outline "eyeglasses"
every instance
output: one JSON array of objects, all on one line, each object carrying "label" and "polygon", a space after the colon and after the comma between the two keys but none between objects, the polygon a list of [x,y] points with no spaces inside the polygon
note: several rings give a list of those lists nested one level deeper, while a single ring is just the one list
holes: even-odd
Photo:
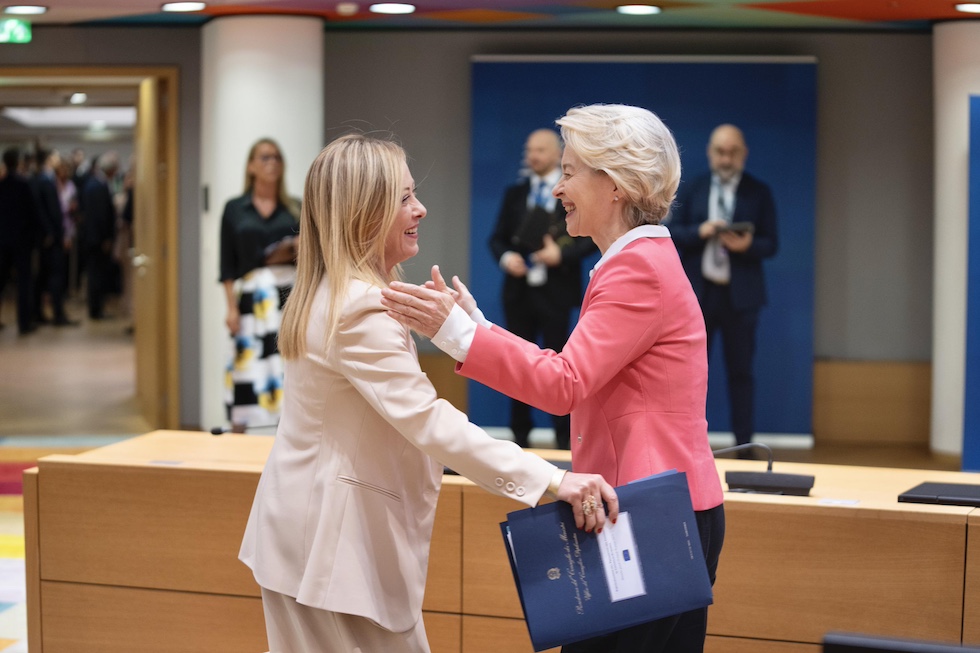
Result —
[{"label": "eyeglasses", "polygon": [[281,163],[283,159],[280,154],[264,154],[256,156],[260,162],[264,164],[273,162],[277,162]]}]

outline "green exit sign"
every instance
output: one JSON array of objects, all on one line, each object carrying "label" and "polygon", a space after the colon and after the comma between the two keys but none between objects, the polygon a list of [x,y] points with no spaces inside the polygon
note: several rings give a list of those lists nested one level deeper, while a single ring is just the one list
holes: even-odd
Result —
[{"label": "green exit sign", "polygon": [[0,19],[0,43],[29,43],[32,38],[31,26],[29,22],[19,19]]}]

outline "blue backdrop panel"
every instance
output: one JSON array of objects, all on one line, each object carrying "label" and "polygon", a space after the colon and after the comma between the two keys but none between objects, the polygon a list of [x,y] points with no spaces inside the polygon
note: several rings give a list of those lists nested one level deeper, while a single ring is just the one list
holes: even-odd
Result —
[{"label": "blue backdrop panel", "polygon": [[970,96],[969,200],[968,209],[967,316],[966,369],[964,392],[965,404],[963,431],[963,445],[962,466],[965,471],[980,471],[980,96]]},{"label": "blue backdrop panel", "polygon": [[[813,60],[712,62],[675,60],[667,61],[475,61],[472,65],[472,136],[471,265],[469,284],[489,320],[504,325],[500,296],[503,276],[488,247],[505,187],[515,182],[521,166],[524,140],[533,129],[550,126],[572,106],[595,103],[620,103],[645,107],[659,115],[674,133],[682,153],[683,181],[707,172],[706,146],[711,130],[720,123],[734,123],[744,130],[750,151],[746,169],[771,185],[778,210],[780,251],[765,263],[770,304],[761,313],[756,360],[756,428],[757,432],[810,433],[812,412],[816,66]],[[508,426],[510,400],[472,381],[469,385],[469,414],[475,423],[487,426]],[[708,422],[712,431],[730,431],[726,388],[719,342],[709,363]],[[550,427],[550,420],[538,413],[535,424]],[[583,266],[584,278],[598,255]]]}]

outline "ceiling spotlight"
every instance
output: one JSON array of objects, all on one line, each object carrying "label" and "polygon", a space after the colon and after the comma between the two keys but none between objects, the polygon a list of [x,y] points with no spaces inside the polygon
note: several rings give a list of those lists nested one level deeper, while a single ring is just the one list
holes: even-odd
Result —
[{"label": "ceiling spotlight", "polygon": [[359,8],[356,2],[341,2],[336,5],[336,10],[339,15],[345,16],[349,16],[354,15],[358,12]]},{"label": "ceiling spotlight", "polygon": [[170,2],[162,5],[161,9],[166,12],[195,12],[204,10],[207,5],[203,2]]},{"label": "ceiling spotlight", "polygon": [[26,5],[14,5],[4,7],[4,13],[8,14],[23,15],[38,15],[46,13],[48,9],[46,6]]},{"label": "ceiling spotlight", "polygon": [[371,12],[385,14],[410,14],[414,12],[416,8],[414,5],[403,3],[378,3],[370,6],[369,9]]},{"label": "ceiling spotlight", "polygon": [[963,3],[961,4],[956,4],[955,7],[958,11],[968,13],[980,13],[980,3]]},{"label": "ceiling spotlight", "polygon": [[83,104],[87,101],[87,94],[83,92],[75,92],[70,96],[69,100],[70,104],[76,105]]},{"label": "ceiling spotlight", "polygon": [[631,15],[653,15],[661,13],[662,9],[658,6],[652,5],[632,4],[630,5],[622,5],[617,7],[617,12],[622,14]]}]

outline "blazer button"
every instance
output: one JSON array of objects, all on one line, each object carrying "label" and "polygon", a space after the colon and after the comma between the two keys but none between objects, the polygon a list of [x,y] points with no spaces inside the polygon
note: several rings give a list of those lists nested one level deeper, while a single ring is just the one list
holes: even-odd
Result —
[{"label": "blazer button", "polygon": [[516,486],[515,483],[511,482],[507,482],[505,488],[507,492],[514,492]]},{"label": "blazer button", "polygon": [[499,477],[495,479],[495,485],[498,487],[502,487],[504,484],[504,480]]},{"label": "blazer button", "polygon": [[577,440],[580,444],[582,441],[582,436],[580,433],[577,437]]},{"label": "blazer button", "polygon": [[526,491],[524,487],[523,486],[519,486],[518,488],[517,486],[515,493],[519,496],[524,496],[524,495]]}]

